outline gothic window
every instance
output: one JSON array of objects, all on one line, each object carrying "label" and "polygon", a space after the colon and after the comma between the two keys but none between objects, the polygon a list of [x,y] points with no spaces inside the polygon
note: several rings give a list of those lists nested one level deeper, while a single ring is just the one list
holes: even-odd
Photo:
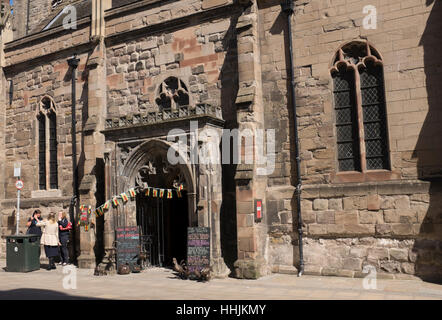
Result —
[{"label": "gothic window", "polygon": [[333,76],[334,84],[335,107],[336,121],[337,147],[339,170],[342,171],[360,171],[360,158],[359,141],[357,121],[357,111],[355,107],[354,76],[354,72],[342,68]]},{"label": "gothic window", "polygon": [[156,102],[160,108],[161,111],[176,111],[180,107],[189,105],[189,96],[188,91],[183,81],[175,77],[169,77],[161,83],[158,89],[158,96]]},{"label": "gothic window", "polygon": [[55,105],[52,99],[48,97],[45,97],[41,100],[39,112],[37,116],[38,124],[38,152],[39,156],[38,161],[39,171],[39,190],[46,190],[49,185],[50,189],[58,189],[58,174],[57,151],[57,123],[56,118]]},{"label": "gothic window", "polygon": [[39,146],[39,189],[43,190],[46,189],[46,123],[46,118],[43,114],[39,114],[38,118]]},{"label": "gothic window", "polygon": [[337,142],[337,154],[339,171],[363,171],[381,169],[390,169],[388,150],[388,141],[385,100],[385,95],[382,60],[377,51],[366,42],[353,42],[342,47],[337,54],[331,71],[333,79]]}]

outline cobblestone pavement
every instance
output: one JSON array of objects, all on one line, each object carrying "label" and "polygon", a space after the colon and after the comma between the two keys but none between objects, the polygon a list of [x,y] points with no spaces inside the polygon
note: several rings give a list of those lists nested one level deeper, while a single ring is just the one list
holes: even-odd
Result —
[{"label": "cobblestone pavement", "polygon": [[224,279],[215,279],[205,283],[178,279],[171,270],[158,268],[148,269],[139,274],[104,276],[93,276],[93,270],[85,269],[77,269],[77,289],[63,289],[63,281],[67,282],[61,266],[57,270],[49,271],[42,269],[28,273],[22,273],[4,272],[5,260],[0,260],[0,299],[121,299],[176,299],[197,300],[201,299],[232,300],[250,299],[255,300],[267,299],[271,300],[320,299],[384,299],[388,300],[401,299],[442,299],[442,285],[424,282],[419,280],[395,280],[377,279],[377,289],[367,290],[363,288],[363,280],[351,278],[306,276],[298,277],[294,275],[275,274],[256,280],[242,280],[230,278]]}]

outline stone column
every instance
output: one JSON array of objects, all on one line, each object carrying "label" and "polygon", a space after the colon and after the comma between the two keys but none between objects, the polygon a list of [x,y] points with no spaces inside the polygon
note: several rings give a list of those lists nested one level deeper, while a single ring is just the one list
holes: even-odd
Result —
[{"label": "stone column", "polygon": [[[1,2],[0,31],[0,177],[6,177],[5,169],[6,165],[5,135],[6,123],[6,112],[9,102],[8,88],[9,86],[5,77],[3,69],[5,65],[4,46],[5,43],[12,40],[11,16],[10,11],[9,2]],[[0,234],[5,234],[4,232],[7,227],[7,221],[0,211]],[[5,188],[5,184],[1,183],[0,186],[0,199],[5,199],[6,193]],[[2,243],[0,246],[0,250],[4,252],[5,248]]]},{"label": "stone column", "polygon": [[230,271],[224,261],[221,250],[221,242],[220,219],[220,212],[222,201],[222,188],[221,175],[222,169],[220,164],[210,165],[206,173],[209,181],[208,192],[208,212],[210,221],[211,235],[211,264],[214,277],[219,278],[223,278],[229,275]]},{"label": "stone column", "polygon": [[221,128],[206,126],[198,132],[199,146],[199,154],[198,159],[199,187],[200,200],[198,204],[198,226],[210,228],[211,238],[211,248],[210,257],[213,276],[217,278],[223,278],[229,275],[230,271],[223,259],[221,249],[220,212],[222,201],[222,173],[220,154],[217,152],[222,132]]},{"label": "stone column", "polygon": [[[235,177],[236,186],[238,251],[238,259],[235,263],[235,275],[240,278],[248,278],[255,279],[269,273],[267,263],[264,258],[264,253],[266,242],[267,230],[264,222],[256,223],[254,219],[254,205],[255,199],[262,199],[265,204],[266,177],[257,175],[257,164],[255,159],[253,164],[246,164],[243,156],[241,161],[238,165]],[[259,42],[258,29],[258,8],[256,0],[251,1],[241,1],[246,4],[243,14],[239,17],[237,25],[238,69],[239,89],[236,101],[237,109],[238,129],[240,133],[247,129],[253,133],[264,127],[264,114],[263,109]],[[240,137],[238,142],[241,146],[241,155],[253,156],[256,146],[256,138],[254,134],[252,143],[244,143]]]},{"label": "stone column", "polygon": [[[91,41],[94,46],[93,50],[87,61],[86,66],[88,74],[87,86],[88,90],[87,109],[87,120],[83,128],[84,175],[80,184],[80,204],[90,205],[94,208],[102,204],[96,197],[97,189],[97,179],[100,174],[100,168],[104,170],[104,147],[105,141],[104,136],[100,131],[104,129],[104,121],[106,114],[106,78],[105,59],[104,28],[104,10],[109,6],[109,0],[93,0],[92,11]],[[81,228],[80,233],[80,255],[78,258],[78,264],[80,268],[88,268],[95,267],[96,263],[96,259],[94,251],[94,246],[97,236],[97,228],[90,228],[88,232]],[[96,225],[95,213],[93,211],[91,217],[91,222]]]}]

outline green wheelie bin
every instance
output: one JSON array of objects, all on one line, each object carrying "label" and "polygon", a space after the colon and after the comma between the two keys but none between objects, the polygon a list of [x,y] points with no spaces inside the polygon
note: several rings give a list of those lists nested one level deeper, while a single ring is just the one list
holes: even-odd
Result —
[{"label": "green wheelie bin", "polygon": [[40,269],[40,237],[37,235],[28,234],[26,235],[16,235],[6,236],[6,259],[7,257],[6,266],[6,272],[28,272]]}]

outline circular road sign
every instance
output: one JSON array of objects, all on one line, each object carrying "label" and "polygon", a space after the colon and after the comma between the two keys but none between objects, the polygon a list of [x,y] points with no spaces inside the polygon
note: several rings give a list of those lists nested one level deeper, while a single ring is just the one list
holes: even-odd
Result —
[{"label": "circular road sign", "polygon": [[15,185],[18,190],[21,190],[24,186],[24,184],[22,180],[17,180]]}]

